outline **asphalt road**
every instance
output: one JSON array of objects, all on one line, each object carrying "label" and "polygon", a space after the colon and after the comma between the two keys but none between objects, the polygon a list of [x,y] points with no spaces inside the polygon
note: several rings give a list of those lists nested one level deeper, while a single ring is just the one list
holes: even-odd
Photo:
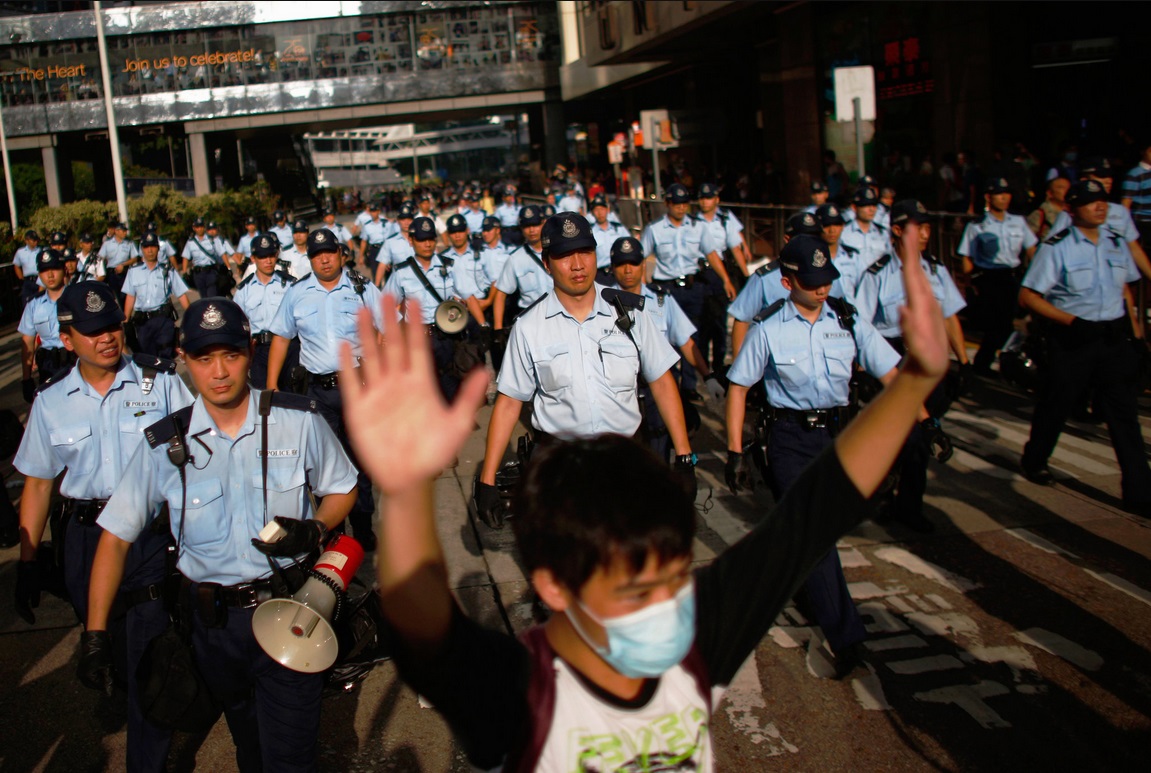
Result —
[{"label": "asphalt road", "polygon": [[[1145,770],[1151,739],[1151,535],[1148,522],[1120,510],[1118,469],[1103,427],[1070,424],[1052,463],[1059,481],[1046,489],[1029,483],[1013,471],[1029,429],[1030,399],[994,381],[980,381],[943,422],[958,450],[948,465],[931,464],[926,513],[937,529],[928,535],[868,522],[842,540],[839,548],[850,587],[867,625],[866,666],[843,681],[831,681],[822,643],[796,609],[785,610],[718,706],[712,727],[719,770]],[[35,627],[24,624],[10,608],[17,549],[0,550],[0,678],[5,686],[0,711],[0,771],[123,769],[124,760],[123,708],[82,688],[74,677],[79,629],[68,605],[51,596],[42,603]],[[393,666],[385,661],[352,691],[325,699],[320,760],[323,770],[466,771],[466,760],[438,716],[397,680]],[[456,467],[436,482],[438,517],[454,587],[465,609],[489,625],[518,630],[540,618],[507,530],[493,531],[469,518],[463,498],[482,453],[488,408]],[[705,563],[745,533],[772,505],[765,488],[733,497],[722,486],[721,411],[705,405],[703,427],[692,441],[701,456],[697,560]],[[234,770],[233,749],[225,723],[219,722],[205,737],[177,736],[172,765],[175,770]],[[10,327],[0,333],[0,406],[25,411],[19,395],[18,344]],[[19,497],[20,481],[7,460],[3,469],[10,497]],[[370,581],[373,568],[366,564],[360,575]]]}]

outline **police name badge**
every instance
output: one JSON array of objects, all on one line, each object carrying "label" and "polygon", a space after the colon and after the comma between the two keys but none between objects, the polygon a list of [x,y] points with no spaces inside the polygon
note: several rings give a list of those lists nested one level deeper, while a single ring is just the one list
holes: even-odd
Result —
[{"label": "police name badge", "polygon": [[[268,449],[266,453],[267,458],[282,458],[299,457],[299,449],[292,449]],[[264,449],[257,449],[257,458],[261,458],[265,456]]]}]

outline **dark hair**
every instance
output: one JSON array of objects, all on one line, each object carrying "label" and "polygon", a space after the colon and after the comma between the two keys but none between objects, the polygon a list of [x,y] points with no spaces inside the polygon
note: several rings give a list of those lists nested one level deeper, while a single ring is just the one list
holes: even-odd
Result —
[{"label": "dark hair", "polygon": [[569,590],[577,594],[598,567],[607,567],[621,558],[638,574],[653,553],[662,563],[690,555],[695,528],[695,508],[664,462],[630,439],[611,434],[594,438],[557,443],[535,451],[512,507],[517,516],[512,521],[519,549],[529,574],[537,568],[546,568]]}]

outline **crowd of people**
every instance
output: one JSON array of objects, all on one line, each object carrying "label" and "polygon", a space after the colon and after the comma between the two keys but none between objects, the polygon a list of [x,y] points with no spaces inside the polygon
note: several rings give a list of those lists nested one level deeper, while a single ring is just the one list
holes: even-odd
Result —
[{"label": "crowd of people", "polygon": [[[976,377],[990,378],[1020,308],[1030,313],[1046,341],[1045,373],[1021,470],[1033,482],[1051,482],[1047,463],[1069,413],[1090,393],[1115,442],[1126,506],[1151,513],[1151,480],[1136,414],[1136,378],[1142,329],[1129,284],[1151,272],[1137,229],[1151,222],[1151,152],[1123,184],[1123,203],[1109,203],[1113,173],[1105,160],[1085,159],[1071,182],[1056,174],[1033,223],[1012,211],[1012,181],[998,176],[980,183],[981,216],[968,224],[956,251],[976,290],[983,340],[971,363],[959,314],[966,304],[941,257],[927,250],[935,218],[923,203],[865,176],[842,207],[824,181],[812,185],[810,205],[791,216],[779,258],[758,268],[740,222],[712,183],[667,185],[664,215],[632,235],[605,196],[558,167],[546,204],[521,203],[513,186],[498,188],[500,203],[465,185],[447,198],[424,189],[399,202],[392,220],[369,200],[348,229],[328,210],[316,227],[277,210],[264,231],[255,212],[234,246],[211,220],[196,219],[179,253],[150,226],[136,243],[114,222],[102,240],[53,232],[45,250],[31,230],[17,264],[27,305],[21,321],[27,428],[14,464],[27,479],[20,505],[16,610],[31,623],[46,581],[41,549],[47,531],[58,546],[67,596],[83,625],[79,678],[94,689],[129,688],[128,763],[131,770],[164,770],[173,725],[137,696],[137,665],[177,611],[216,707],[226,715],[241,769],[314,770],[323,676],[282,666],[258,648],[251,626],[257,604],[298,590],[330,535],[348,529],[366,551],[378,551],[379,593],[401,675],[446,717],[476,766],[551,770],[684,763],[711,769],[711,689],[728,684],[793,593],[827,638],[838,679],[861,667],[864,630],[844,579],[834,541],[871,515],[923,532],[936,527],[922,510],[929,458],[947,461],[952,447],[942,425],[949,403]],[[452,600],[433,516],[431,480],[456,462],[494,371],[496,393],[469,504],[490,529],[509,517],[533,588],[552,616],[518,640],[480,628]],[[705,569],[691,571],[699,406],[707,400],[723,415],[728,454],[724,478],[734,495],[760,476],[778,503],[747,536]],[[520,421],[528,432],[516,455],[522,473],[510,504],[498,478]],[[643,732],[653,744],[631,760],[593,740]],[[175,373],[182,357],[195,397]]]}]

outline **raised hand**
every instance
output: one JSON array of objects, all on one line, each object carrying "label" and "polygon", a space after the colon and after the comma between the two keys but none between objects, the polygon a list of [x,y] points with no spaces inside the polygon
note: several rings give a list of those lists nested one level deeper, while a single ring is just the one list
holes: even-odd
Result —
[{"label": "raised hand", "polygon": [[[362,468],[386,494],[406,490],[438,475],[454,459],[474,427],[475,412],[484,400],[488,379],[485,371],[477,368],[464,381],[453,405],[447,405],[440,393],[435,374],[430,340],[421,324],[399,322],[395,299],[386,294],[381,301],[384,324],[382,342],[378,342],[369,309],[361,309],[358,322],[362,351],[361,379],[343,377],[339,380],[348,435]],[[340,354],[341,371],[348,372],[353,368],[351,345],[345,341]],[[409,319],[420,320],[419,303],[409,298],[407,311]]]},{"label": "raised hand", "polygon": [[[903,368],[911,373],[938,381],[946,373],[949,365],[949,347],[941,307],[933,295],[929,281],[919,258],[902,260],[902,274],[907,304],[900,308],[900,326],[908,357]],[[905,257],[920,255],[919,238],[919,225],[909,222],[904,228],[901,240]]]}]

